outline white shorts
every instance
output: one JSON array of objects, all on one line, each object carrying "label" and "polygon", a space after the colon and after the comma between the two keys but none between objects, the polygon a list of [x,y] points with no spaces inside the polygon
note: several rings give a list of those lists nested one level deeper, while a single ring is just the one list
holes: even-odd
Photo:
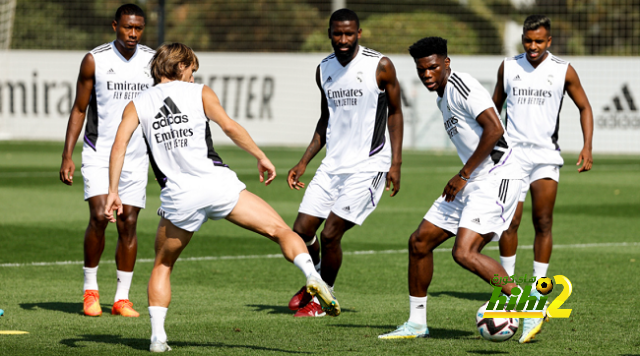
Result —
[{"label": "white shorts", "polygon": [[512,179],[489,179],[477,181],[470,181],[456,196],[453,202],[446,202],[442,196],[437,199],[423,218],[436,226],[457,235],[458,228],[463,227],[476,232],[482,235],[490,233],[494,233],[492,240],[497,241],[510,224],[518,203],[518,197],[521,190],[522,180]]},{"label": "white shorts", "polygon": [[520,202],[524,202],[531,183],[541,179],[550,178],[559,183],[559,170],[564,163],[559,151],[543,148],[529,144],[519,144],[514,147],[515,156],[519,165],[521,166],[526,175],[523,180],[523,187],[519,199]]},{"label": "white shorts", "polygon": [[[141,208],[145,208],[146,198],[146,190],[148,175],[148,171],[122,171],[119,183],[118,193],[123,204]],[[91,197],[108,194],[109,176],[109,168],[96,166],[82,166],[81,171],[84,182],[84,200],[88,200]]]},{"label": "white shorts", "polygon": [[209,219],[213,220],[217,220],[225,218],[232,212],[238,202],[240,193],[246,189],[246,185],[238,179],[236,173],[225,167],[217,174],[216,181],[211,181],[210,186],[221,188],[210,190],[206,199],[212,203],[202,208],[186,211],[167,208],[162,206],[158,209],[157,214],[166,219],[176,226],[187,231],[193,232],[198,231],[203,224]]},{"label": "white shorts", "polygon": [[378,204],[386,184],[386,172],[366,172],[342,174],[331,174],[318,170],[306,190],[298,212],[324,219],[328,217],[331,212],[343,219],[356,224],[361,225]]}]

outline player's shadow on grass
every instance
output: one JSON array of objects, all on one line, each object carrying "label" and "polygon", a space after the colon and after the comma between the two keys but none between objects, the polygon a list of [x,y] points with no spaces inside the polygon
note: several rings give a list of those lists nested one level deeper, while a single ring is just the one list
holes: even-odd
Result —
[{"label": "player's shadow on grass", "polygon": [[[42,303],[21,303],[20,306],[22,309],[35,311],[38,308],[47,310],[58,311],[67,313],[72,314],[83,314],[83,307],[82,303],[76,303],[54,302],[44,302]],[[107,306],[106,308],[110,310],[111,306]],[[103,304],[102,308],[104,309],[106,307]]]},{"label": "player's shadow on grass", "polygon": [[[473,332],[459,330],[449,329],[433,328],[429,327],[430,334],[430,338],[437,339],[459,339],[466,338],[474,334]],[[388,332],[393,331],[398,325],[369,325],[347,324],[333,324],[329,326],[335,327],[348,328],[368,328],[384,330]]]},{"label": "player's shadow on grass", "polygon": [[[255,311],[260,312],[267,311],[267,314],[294,314],[295,312],[291,310],[286,306],[260,305],[262,304],[250,304],[245,306],[252,308],[256,308]],[[341,309],[341,313],[352,313],[357,311],[347,309]]]},{"label": "player's shadow on grass", "polygon": [[[79,348],[86,347],[86,343],[97,343],[119,345],[125,345],[137,350],[148,351],[150,343],[148,338],[143,339],[139,338],[124,338],[120,335],[81,335],[77,338],[62,339],[60,343],[71,348]],[[212,342],[210,343],[186,342],[182,341],[169,341],[169,345],[174,348],[187,347],[203,347],[228,348],[249,349],[259,351],[270,351],[283,353],[300,354],[308,354],[311,352],[297,351],[249,345],[238,345]]]},{"label": "player's shadow on grass", "polygon": [[491,298],[491,294],[485,293],[478,293],[462,292],[444,291],[442,292],[437,292],[429,293],[431,297],[448,296],[463,299],[481,301],[487,301]]},{"label": "player's shadow on grass", "polygon": [[509,354],[509,352],[502,351],[488,350],[469,350],[471,351],[466,351],[467,353],[483,355],[487,355],[504,354]]}]

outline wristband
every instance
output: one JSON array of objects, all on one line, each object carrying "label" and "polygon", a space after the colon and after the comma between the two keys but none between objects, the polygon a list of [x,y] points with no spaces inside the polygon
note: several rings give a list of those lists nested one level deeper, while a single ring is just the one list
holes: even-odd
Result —
[{"label": "wristband", "polygon": [[461,170],[458,174],[458,175],[462,180],[466,182],[467,180],[468,182],[469,178],[464,177],[461,172]]}]

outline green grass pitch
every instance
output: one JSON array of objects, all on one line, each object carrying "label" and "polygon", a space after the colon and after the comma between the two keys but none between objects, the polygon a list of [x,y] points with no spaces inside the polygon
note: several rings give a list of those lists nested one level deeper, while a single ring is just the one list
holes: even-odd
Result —
[{"label": "green grass pitch", "polygon": [[[549,275],[566,275],[573,284],[573,293],[562,307],[573,309],[570,319],[552,319],[531,344],[519,345],[514,339],[496,344],[481,339],[474,324],[474,311],[490,297],[491,287],[457,265],[447,250],[453,243],[449,240],[435,256],[435,272],[428,299],[428,320],[432,339],[381,341],[376,335],[392,330],[408,319],[407,240],[446,183],[462,167],[455,153],[404,152],[401,191],[394,199],[385,194],[378,207],[362,226],[353,228],[343,239],[344,261],[335,290],[344,311],[338,318],[296,319],[286,306],[290,297],[304,282],[300,272],[282,258],[267,258],[280,252],[276,244],[224,221],[206,223],[185,250],[173,273],[173,298],[165,325],[173,355],[412,355],[629,355],[640,354],[640,283],[640,156],[596,156],[593,171],[579,175],[575,169],[576,154],[566,154],[555,211],[554,248]],[[109,315],[115,291],[115,226],[109,226],[105,251],[98,275],[104,316],[95,319],[82,316],[82,238],[89,217],[80,172],[80,146],[76,150],[75,161],[78,166],[73,187],[64,186],[58,179],[62,143],[0,142],[0,306],[6,313],[0,320],[0,330],[28,330],[28,335],[0,335],[0,355],[135,355],[148,353],[150,330],[146,297],[146,286],[152,265],[159,187],[151,177],[146,208],[141,214],[138,228],[139,252],[130,297],[142,317],[130,319]],[[303,149],[273,148],[265,149],[280,174],[269,188],[259,185],[254,158],[233,147],[219,147],[218,152],[250,189],[272,205],[292,225],[303,193],[289,190],[285,182],[286,172],[298,161]],[[533,231],[528,198],[521,229],[516,274],[531,274]],[[317,157],[301,181],[309,181],[322,157]],[[491,243],[487,253],[497,259],[496,243]],[[557,285],[550,297],[555,298],[563,288]]]}]

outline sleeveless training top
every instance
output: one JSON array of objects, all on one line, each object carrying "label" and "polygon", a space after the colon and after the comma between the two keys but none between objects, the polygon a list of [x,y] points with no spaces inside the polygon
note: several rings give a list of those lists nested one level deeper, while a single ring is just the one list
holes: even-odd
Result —
[{"label": "sleeveless training top", "polygon": [[161,196],[162,206],[171,209],[195,210],[211,204],[209,191],[222,188],[208,183],[208,177],[216,174],[217,167],[226,166],[214,149],[208,122],[203,106],[202,97],[203,85],[178,81],[173,81],[169,83],[159,84],[142,93],[133,101],[137,112],[144,137],[148,145],[150,161],[158,182],[162,189]]},{"label": "sleeveless training top", "polygon": [[[483,86],[474,78],[466,73],[451,71],[443,96],[436,99],[437,105],[443,116],[445,129],[456,148],[461,161],[465,164],[477,148],[484,130],[475,119],[486,110],[494,110],[498,114],[491,96]],[[470,179],[475,180],[485,179],[490,176],[497,176],[503,179],[521,179],[523,174],[513,155],[510,139],[506,131],[492,151],[470,175]]]},{"label": "sleeveless training top", "polygon": [[533,68],[524,53],[517,56],[505,59],[503,77],[504,89],[507,96],[507,130],[514,143],[527,143],[554,150],[559,150],[558,142],[559,116],[565,89],[565,78],[569,63],[549,53],[547,57],[537,68]]},{"label": "sleeveless training top", "polygon": [[[153,80],[150,73],[149,65],[155,51],[143,45],[138,45],[135,54],[127,61],[115,47],[115,41],[96,47],[90,52],[93,56],[95,64],[95,81],[86,115],[86,124],[82,157],[83,166],[93,166],[108,167],[111,149],[125,106],[142,91],[153,86]],[[124,171],[148,171],[148,161],[146,157],[146,148],[139,129],[137,129],[128,145],[123,168]]]},{"label": "sleeveless training top", "polygon": [[391,164],[391,150],[388,142],[387,125],[388,114],[386,93],[379,89],[376,79],[376,70],[382,54],[359,45],[357,56],[344,67],[338,61],[334,53],[324,59],[320,64],[320,76],[322,88],[327,100],[330,113],[326,136],[326,155],[319,168],[328,173],[336,174],[366,172],[387,172]]}]

